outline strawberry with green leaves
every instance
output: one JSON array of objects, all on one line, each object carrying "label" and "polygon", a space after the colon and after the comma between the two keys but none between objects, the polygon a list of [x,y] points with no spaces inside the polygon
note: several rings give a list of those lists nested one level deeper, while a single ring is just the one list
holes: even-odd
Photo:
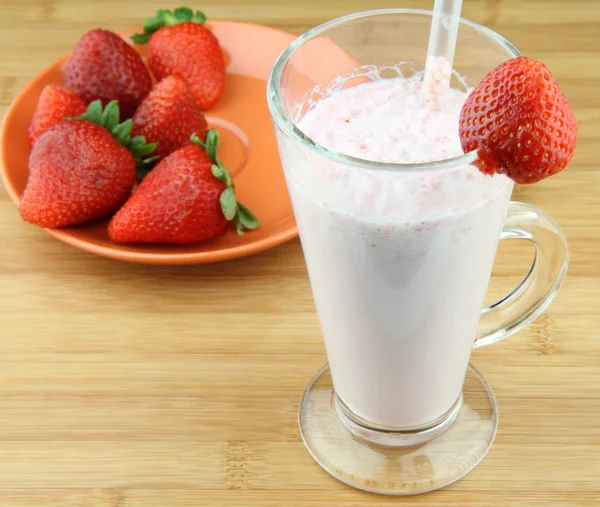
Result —
[{"label": "strawberry with green leaves", "polygon": [[147,145],[142,137],[130,138],[131,120],[119,124],[119,108],[116,101],[110,102],[103,111],[100,100],[91,103],[83,115],[77,118],[62,121],[45,132],[37,139],[30,154],[28,166],[29,172],[27,184],[20,202],[20,214],[25,221],[47,228],[56,228],[78,224],[103,217],[115,211],[127,200],[136,181],[136,167],[144,167],[154,160],[151,154],[156,145]]},{"label": "strawberry with green leaves", "polygon": [[245,230],[257,229],[259,223],[253,213],[237,201],[234,185],[231,176],[217,155],[219,138],[216,131],[208,130],[205,143],[193,134],[191,144],[176,151],[160,162],[141,182],[126,203],[111,220],[108,231],[111,240],[121,243],[193,244],[208,240],[225,234],[231,222],[235,223],[238,234],[243,235]]},{"label": "strawberry with green leaves", "polygon": [[28,131],[28,138],[32,146],[39,136],[52,127],[68,117],[74,117],[83,114],[87,109],[86,105],[80,97],[67,87],[55,84],[50,84],[45,86],[41,93],[30,125]]},{"label": "strawberry with green leaves", "polygon": [[537,61],[524,57],[519,57],[507,61],[487,74],[468,97],[460,114],[459,134],[463,152],[477,150],[479,158],[478,165],[481,171],[487,174],[501,173],[521,184],[534,183],[563,170],[572,159],[578,134],[575,116],[565,97],[545,65]]},{"label": "strawberry with green leaves", "polygon": [[113,100],[117,100],[119,104],[121,119],[130,118],[139,104],[149,92],[152,86],[152,79],[140,55],[116,33],[101,29],[95,29],[86,33],[79,41],[65,65],[63,73],[64,84],[76,93],[88,104],[94,100],[100,99],[104,105]]},{"label": "strawberry with green leaves", "polygon": [[147,142],[157,143],[155,154],[163,158],[178,149],[191,143],[191,135],[195,133],[203,139],[207,128],[207,123],[203,113],[195,101],[185,81],[180,76],[168,76],[157,84],[139,106],[134,115],[133,119],[132,134],[145,136]]},{"label": "strawberry with green leaves", "polygon": [[208,110],[216,106],[224,93],[225,81],[225,63],[222,50],[217,39],[211,31],[204,26],[206,19],[203,13],[184,7],[172,11],[159,9],[154,17],[148,18],[144,24],[144,33],[132,35],[132,40],[137,44],[148,44],[148,64],[155,77],[160,80],[167,76],[178,74],[186,80],[201,110]]}]

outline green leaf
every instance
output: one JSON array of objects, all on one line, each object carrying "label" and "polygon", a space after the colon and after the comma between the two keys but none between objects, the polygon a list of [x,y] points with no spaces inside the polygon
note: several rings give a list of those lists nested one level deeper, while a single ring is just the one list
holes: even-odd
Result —
[{"label": "green leaf", "polygon": [[164,23],[163,24],[163,20],[156,17],[150,17],[145,20],[143,28],[145,33],[152,33],[156,31],[162,27]]},{"label": "green leaf", "polygon": [[138,45],[143,45],[148,43],[150,39],[151,35],[152,34],[146,33],[142,33],[140,34],[134,34],[130,37],[133,42]]},{"label": "green leaf", "polygon": [[162,10],[162,16],[164,23],[163,27],[164,26],[173,26],[179,24],[181,21],[177,19],[177,17],[172,12],[168,10],[164,10],[163,12]]},{"label": "green leaf", "polygon": [[211,165],[211,170],[214,177],[226,184],[228,184],[228,179],[229,181],[228,175],[226,169],[215,164]]},{"label": "green leaf", "polygon": [[131,38],[135,44],[142,45],[148,43],[150,39],[152,34],[164,26],[164,22],[162,18],[158,16],[152,17],[148,17],[145,21],[143,27],[143,33],[135,34],[131,36]]},{"label": "green leaf", "polygon": [[95,123],[101,124],[102,114],[102,103],[99,99],[91,102],[88,107],[86,114],[89,115],[89,121],[93,121]]},{"label": "green leaf", "polygon": [[214,163],[211,167],[211,171],[214,177],[226,184],[227,188],[223,191],[220,197],[220,203],[223,214],[228,221],[235,220],[236,228],[238,234],[243,235],[245,229],[253,230],[259,227],[259,220],[248,208],[241,204],[237,203],[233,181],[231,175],[219,158],[217,154],[217,150],[219,143],[219,133],[211,128],[206,134],[204,144],[195,133],[189,139],[195,144],[205,149],[206,153]]},{"label": "green leaf", "polygon": [[207,131],[205,142],[205,146],[206,152],[209,157],[213,162],[218,163],[217,153],[217,149],[219,144],[219,135],[216,130],[212,129]]},{"label": "green leaf", "polygon": [[155,161],[160,157],[152,154],[157,147],[157,143],[147,143],[145,136],[138,136],[131,138],[132,122],[131,118],[122,123],[119,123],[119,106],[116,100],[109,102],[103,110],[100,99],[89,104],[87,111],[78,118],[96,123],[107,130],[115,140],[128,149],[135,159],[136,165],[139,170],[138,177],[142,177],[152,166]]},{"label": "green leaf", "polygon": [[221,194],[220,199],[220,203],[223,214],[228,221],[232,220],[236,216],[237,208],[237,203],[234,191],[232,187],[227,187]]},{"label": "green leaf", "polygon": [[137,155],[141,157],[151,154],[155,150],[159,143],[154,143],[146,144],[146,140],[145,136],[136,136],[129,141],[129,149]]},{"label": "green leaf", "polygon": [[194,23],[203,24],[205,23],[207,18],[203,12],[197,10],[194,15],[192,19],[192,20]]},{"label": "green leaf", "polygon": [[[144,163],[151,163],[160,159],[160,156],[158,155],[154,155],[150,157],[143,159]],[[157,145],[157,143],[155,143],[151,146],[156,147]]]},{"label": "green leaf", "polygon": [[236,229],[237,233],[239,236],[243,236],[245,233],[243,224],[239,215],[237,215],[236,218]]},{"label": "green leaf", "polygon": [[243,226],[247,229],[252,230],[258,228],[259,224],[258,218],[246,207],[242,204],[238,202],[238,215]]},{"label": "green leaf", "polygon": [[112,130],[112,134],[119,143],[127,147],[129,145],[129,141],[132,125],[132,120],[128,118],[128,120],[118,125]]},{"label": "green leaf", "polygon": [[191,142],[203,148],[205,148],[205,145],[200,139],[197,135],[196,133],[193,133],[190,138]]},{"label": "green leaf", "polygon": [[146,140],[145,136],[138,136],[131,138],[131,139],[129,143],[130,147],[135,148],[137,148],[145,145],[146,144]]},{"label": "green leaf", "polygon": [[119,123],[119,115],[120,117],[118,102],[115,100],[108,103],[101,115],[101,126],[105,127],[110,133]]},{"label": "green leaf", "polygon": [[180,21],[186,22],[192,20],[194,14],[193,12],[190,8],[184,7],[179,7],[174,10],[174,14],[176,18]]},{"label": "green leaf", "polygon": [[166,26],[173,26],[185,22],[192,22],[200,24],[204,24],[206,20],[206,16],[200,11],[193,12],[189,7],[179,7],[173,12],[166,9],[161,9],[157,11],[154,17],[150,17],[145,20],[143,27],[143,33],[133,34],[131,38],[135,44],[144,44],[148,43],[153,33]]},{"label": "green leaf", "polygon": [[114,100],[108,103],[106,107],[103,109],[102,104],[100,100],[95,100],[90,103],[85,113],[77,118],[92,122],[107,129],[111,133],[119,123],[119,109],[118,102]]},{"label": "green leaf", "polygon": [[152,143],[150,144],[146,144],[135,146],[129,145],[129,149],[134,155],[134,157],[141,159],[153,153],[158,145],[158,143]]},{"label": "green leaf", "polygon": [[149,144],[145,144],[137,148],[137,152],[142,156],[145,156],[150,154],[154,152],[158,145],[158,143],[151,143]]},{"label": "green leaf", "polygon": [[233,181],[231,175],[222,163],[218,159],[217,164],[213,164],[213,168],[218,168],[218,176],[215,175],[215,169],[212,170],[213,174],[218,179],[224,183],[228,186],[233,187]]},{"label": "green leaf", "polygon": [[102,126],[102,105],[101,100],[94,100],[89,104],[87,109],[85,113],[78,118],[89,121],[97,124]]}]

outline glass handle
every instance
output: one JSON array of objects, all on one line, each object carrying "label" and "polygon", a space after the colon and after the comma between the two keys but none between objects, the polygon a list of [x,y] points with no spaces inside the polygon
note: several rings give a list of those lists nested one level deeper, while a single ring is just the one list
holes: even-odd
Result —
[{"label": "glass handle", "polygon": [[547,308],[558,292],[566,276],[568,265],[568,247],[566,239],[558,224],[545,212],[531,205],[518,202],[510,202],[501,235],[501,239],[527,240],[535,246],[535,253],[533,262],[527,274],[518,286],[509,294],[494,304],[483,309],[474,348],[476,348],[498,342],[519,331],[529,324]]}]

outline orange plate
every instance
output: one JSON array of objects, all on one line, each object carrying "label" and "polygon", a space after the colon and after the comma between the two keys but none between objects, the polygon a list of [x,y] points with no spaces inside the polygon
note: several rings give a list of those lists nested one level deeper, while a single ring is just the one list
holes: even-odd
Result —
[{"label": "orange plate", "polygon": [[[107,234],[107,220],[59,229],[46,229],[49,233],[68,244],[99,255],[127,261],[154,264],[195,264],[227,260],[255,253],[276,246],[297,236],[297,230],[281,166],[266,100],[266,82],[271,68],[279,54],[295,39],[294,35],[264,26],[228,21],[212,21],[209,25],[219,40],[225,52],[228,73],[226,91],[219,105],[207,114],[208,124],[221,133],[220,156],[234,176],[239,200],[253,211],[260,220],[260,228],[239,237],[233,227],[224,236],[200,244],[184,246],[160,245],[120,245],[111,241]],[[41,90],[47,83],[60,83],[62,79],[61,66],[68,55],[49,67],[30,82],[13,102],[4,119],[0,139],[0,174],[10,196],[17,205],[27,182],[27,164],[30,148],[27,138],[27,131]],[[133,29],[121,34],[126,37],[140,29]],[[145,48],[139,47],[142,56]]]}]

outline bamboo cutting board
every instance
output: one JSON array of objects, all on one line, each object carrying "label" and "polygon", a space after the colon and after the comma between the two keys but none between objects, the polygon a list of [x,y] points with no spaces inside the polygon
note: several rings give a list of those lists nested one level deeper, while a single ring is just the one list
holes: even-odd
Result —
[{"label": "bamboo cutting board", "polygon": [[[600,500],[600,342],[596,322],[600,298],[598,261],[600,210],[600,177],[596,153],[600,140],[600,3],[593,0],[484,0],[465,0],[464,16],[498,31],[531,57],[545,61],[575,109],[581,131],[575,160],[563,174],[534,186],[517,189],[515,198],[541,206],[561,223],[571,246],[571,266],[566,284],[550,309],[526,330],[500,344],[474,352],[473,361],[495,389],[500,411],[499,433],[489,455],[470,476],[441,491],[409,499],[385,498],[355,491],[331,478],[312,461],[300,440],[296,420],[299,399],[307,383],[325,358],[299,243],[294,241],[262,254],[224,264],[173,268],[125,264],[82,253],[23,223],[4,190],[0,190],[0,456],[0,507],[35,507],[356,506],[398,504],[432,506],[599,506]],[[143,17],[161,7],[175,7],[160,1],[3,0],[0,4],[0,115],[22,87],[48,64],[70,50],[81,34],[98,25],[118,31],[139,24]],[[208,0],[195,6],[214,18],[243,20],[270,25],[299,34],[322,21],[348,12],[381,7],[431,7],[433,1],[285,0]],[[490,301],[511,289],[521,279],[532,252],[510,245],[501,246],[490,290]]]}]

